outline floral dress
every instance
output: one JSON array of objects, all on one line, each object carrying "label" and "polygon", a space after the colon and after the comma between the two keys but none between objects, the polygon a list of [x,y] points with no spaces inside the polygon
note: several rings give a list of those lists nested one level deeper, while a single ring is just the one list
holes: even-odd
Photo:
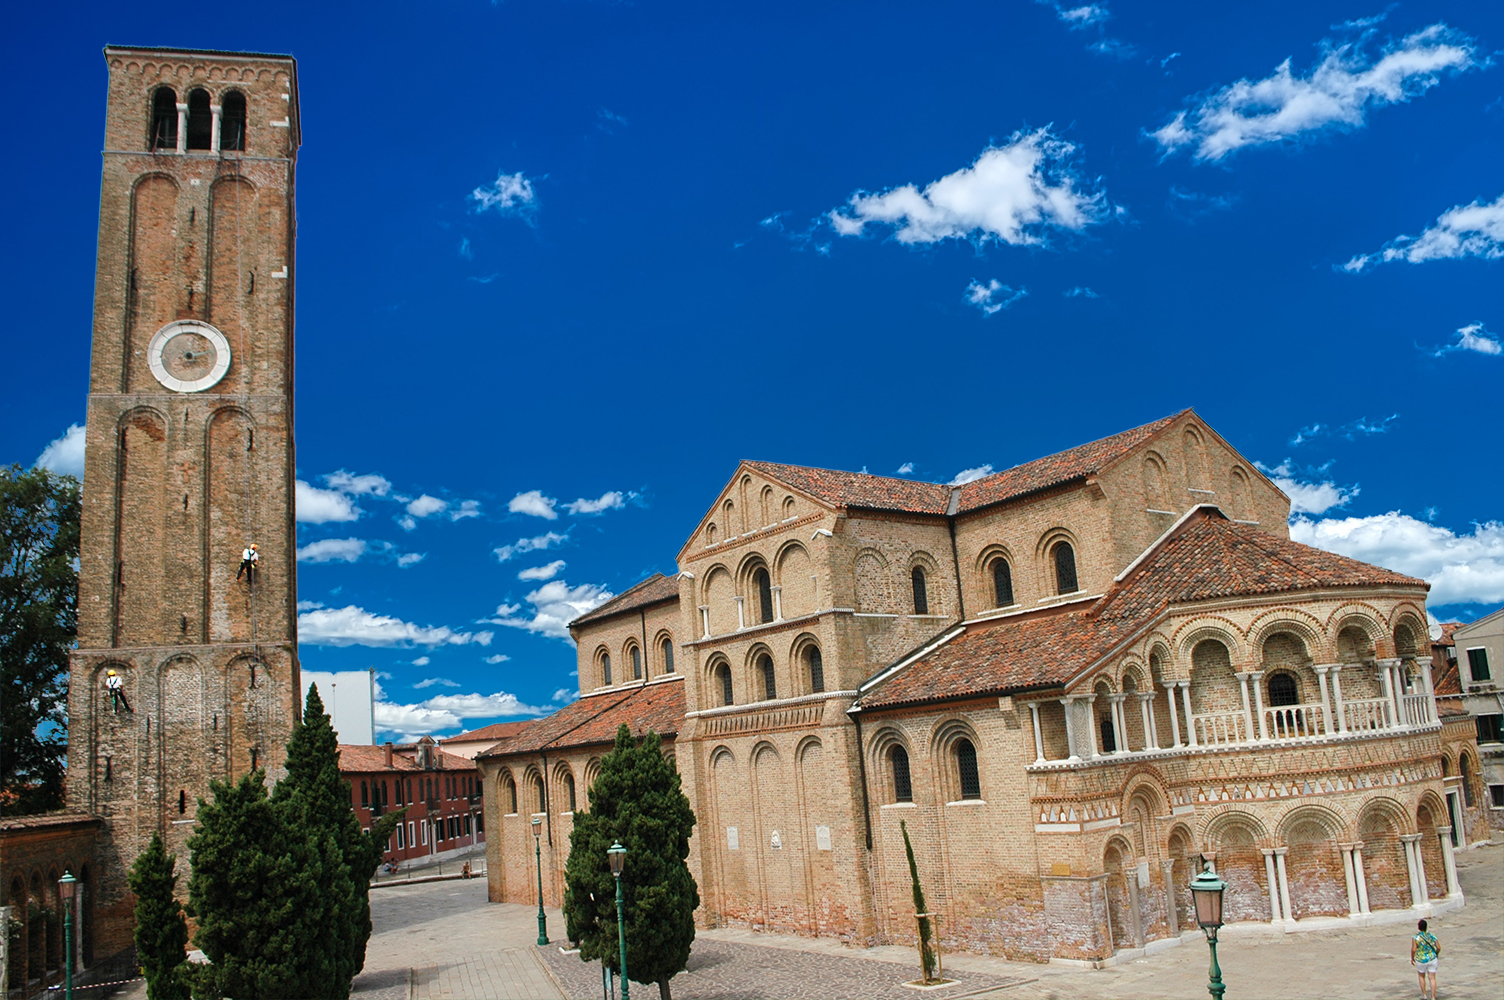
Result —
[{"label": "floral dress", "polygon": [[1424,964],[1436,961],[1439,954],[1439,948],[1435,937],[1428,932],[1421,932],[1413,936],[1415,948],[1415,960],[1417,964]]}]

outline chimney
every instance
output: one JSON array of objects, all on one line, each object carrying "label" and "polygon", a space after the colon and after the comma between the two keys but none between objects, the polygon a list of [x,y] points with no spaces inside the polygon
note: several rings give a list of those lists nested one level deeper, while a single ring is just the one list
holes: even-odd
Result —
[{"label": "chimney", "polygon": [[392,741],[387,741],[384,746],[385,754],[385,767],[389,769],[393,767],[393,763],[394,747]]}]

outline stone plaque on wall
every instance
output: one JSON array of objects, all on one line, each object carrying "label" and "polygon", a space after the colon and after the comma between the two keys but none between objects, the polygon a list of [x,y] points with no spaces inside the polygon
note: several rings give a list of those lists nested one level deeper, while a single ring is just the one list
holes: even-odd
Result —
[{"label": "stone plaque on wall", "polygon": [[783,845],[779,831],[775,829],[771,834],[771,847],[775,850],[781,850]]},{"label": "stone plaque on wall", "polygon": [[817,849],[823,851],[828,851],[832,850],[831,832],[828,826],[820,825],[816,825],[816,835]]},{"label": "stone plaque on wall", "polygon": [[739,846],[738,829],[733,826],[727,828],[727,842],[729,850],[738,850]]},{"label": "stone plaque on wall", "polygon": [[1141,861],[1137,866],[1137,872],[1138,884],[1140,888],[1148,888],[1150,884],[1150,874],[1149,863],[1146,861]]}]

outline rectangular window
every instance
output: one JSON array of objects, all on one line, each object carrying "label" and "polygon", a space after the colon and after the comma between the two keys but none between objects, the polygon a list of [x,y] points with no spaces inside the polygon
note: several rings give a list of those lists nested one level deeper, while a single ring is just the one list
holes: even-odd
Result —
[{"label": "rectangular window", "polygon": [[396,829],[397,850],[405,849],[404,830],[400,824]]},{"label": "rectangular window", "polygon": [[407,836],[408,843],[410,846],[415,844],[415,823],[410,820],[407,825],[408,829]]},{"label": "rectangular window", "polygon": [[421,843],[426,846],[428,842],[428,824],[426,820],[420,825],[420,831]]},{"label": "rectangular window", "polygon": [[1467,649],[1467,653],[1472,681],[1477,682],[1487,681],[1491,679],[1487,653],[1487,649],[1482,647]]},{"label": "rectangular window", "polygon": [[1504,808],[1504,784],[1496,784],[1488,786],[1491,804],[1494,808]]},{"label": "rectangular window", "polygon": [[1480,715],[1476,717],[1477,739],[1478,744],[1501,742],[1501,721],[1504,721],[1504,716],[1497,714],[1490,715]]},{"label": "rectangular window", "polygon": [[471,826],[469,813],[464,817],[463,826],[463,836],[469,836],[471,832],[470,826]]}]

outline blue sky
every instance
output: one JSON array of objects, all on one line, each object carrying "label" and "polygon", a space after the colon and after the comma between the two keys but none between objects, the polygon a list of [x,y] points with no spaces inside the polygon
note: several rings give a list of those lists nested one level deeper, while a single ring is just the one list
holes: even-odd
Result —
[{"label": "blue sky", "polygon": [[1504,7],[1477,3],[1189,5],[1110,3],[619,4],[529,1],[508,3],[234,5],[196,9],[53,5],[18,7],[8,22],[13,80],[26,111],[4,134],[0,176],[12,192],[0,280],[11,319],[0,341],[0,460],[76,466],[85,407],[107,43],[283,51],[298,56],[304,143],[298,167],[297,443],[305,669],[381,671],[378,725],[388,734],[448,733],[560,704],[577,686],[561,622],[672,562],[685,536],[742,457],[950,480],[967,469],[999,469],[1191,406],[1297,499],[1294,536],[1432,580],[1434,614],[1472,618],[1504,601],[1499,389],[1504,379]]}]

